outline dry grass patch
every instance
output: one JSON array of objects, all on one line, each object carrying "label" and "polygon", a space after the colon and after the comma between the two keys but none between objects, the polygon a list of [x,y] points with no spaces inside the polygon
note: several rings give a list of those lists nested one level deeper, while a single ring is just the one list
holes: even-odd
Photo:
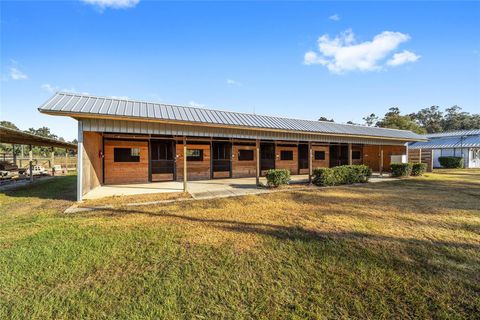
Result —
[{"label": "dry grass patch", "polygon": [[192,197],[189,193],[179,192],[170,192],[168,193],[157,193],[137,195],[121,196],[116,196],[106,197],[98,199],[91,199],[85,200],[79,204],[79,207],[85,207],[108,206],[120,207],[127,204],[134,203],[145,203],[158,201],[173,200],[188,199]]},{"label": "dry grass patch", "polygon": [[65,207],[73,203],[66,195],[56,198],[69,182],[46,191],[33,188],[22,193],[0,194],[2,208],[8,208],[0,216],[0,318],[175,318],[292,319],[355,318],[448,319],[475,318],[480,312],[480,198],[480,170],[442,170],[423,177],[371,184],[302,190],[201,201],[189,201],[131,207],[122,206],[88,213],[63,214]]}]

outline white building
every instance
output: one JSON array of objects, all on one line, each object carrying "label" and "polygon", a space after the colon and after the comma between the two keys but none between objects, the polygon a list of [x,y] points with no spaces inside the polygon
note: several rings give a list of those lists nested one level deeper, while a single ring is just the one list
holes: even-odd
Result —
[{"label": "white building", "polygon": [[480,168],[480,129],[475,129],[473,130],[467,130],[438,133],[423,135],[429,140],[425,142],[414,142],[409,144],[409,150],[421,149],[422,150],[432,150],[433,162],[433,168],[441,168],[438,158],[442,156],[451,156],[464,157],[464,168]]}]

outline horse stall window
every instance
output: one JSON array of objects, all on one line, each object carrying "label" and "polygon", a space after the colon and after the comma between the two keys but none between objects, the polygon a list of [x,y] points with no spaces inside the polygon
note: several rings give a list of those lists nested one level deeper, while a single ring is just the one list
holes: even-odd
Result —
[{"label": "horse stall window", "polygon": [[250,161],[254,160],[254,151],[252,150],[242,150],[242,149],[238,151],[238,160],[241,161]]},{"label": "horse stall window", "polygon": [[114,162],[140,162],[140,149],[138,148],[114,148]]},{"label": "horse stall window", "polygon": [[280,153],[280,160],[293,160],[293,151],[287,150],[282,150]]},{"label": "horse stall window", "polygon": [[352,160],[360,160],[361,158],[361,151],[358,150],[354,151],[356,150],[352,151]]},{"label": "horse stall window", "polygon": [[187,149],[187,154],[186,152],[187,157],[187,161],[203,161],[203,150],[201,149]]},{"label": "horse stall window", "polygon": [[325,151],[315,151],[314,154],[314,159],[317,160],[325,160]]}]

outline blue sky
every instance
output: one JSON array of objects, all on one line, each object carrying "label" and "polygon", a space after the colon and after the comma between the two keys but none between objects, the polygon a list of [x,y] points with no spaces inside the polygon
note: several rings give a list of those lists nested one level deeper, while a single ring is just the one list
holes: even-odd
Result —
[{"label": "blue sky", "polygon": [[480,111],[480,2],[324,2],[320,3],[226,2],[164,2],[129,0],[81,0],[75,1],[30,2],[24,1],[1,1],[0,41],[1,67],[1,119],[14,122],[21,128],[48,126],[58,135],[72,140],[76,135],[76,121],[67,118],[42,115],[36,109],[57,90],[75,91],[105,96],[118,96],[177,104],[206,106],[219,109],[309,119],[325,116],[340,122],[353,121],[362,123],[362,117],[373,112],[382,115],[389,107],[396,106],[406,113],[433,105],[448,107],[456,104],[472,114]]}]

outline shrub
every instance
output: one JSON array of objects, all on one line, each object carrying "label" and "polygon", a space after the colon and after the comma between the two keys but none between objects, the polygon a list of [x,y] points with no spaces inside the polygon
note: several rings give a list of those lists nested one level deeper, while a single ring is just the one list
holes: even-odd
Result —
[{"label": "shrub", "polygon": [[410,163],[391,163],[391,172],[393,177],[409,177],[412,171],[412,164]]},{"label": "shrub", "polygon": [[442,156],[438,158],[440,165],[445,168],[463,168],[464,164],[463,158],[462,157],[446,156]]},{"label": "shrub", "polygon": [[412,168],[411,175],[414,176],[421,176],[426,172],[427,168],[427,164],[423,163],[414,163],[412,164]]},{"label": "shrub", "polygon": [[277,187],[281,185],[285,185],[289,183],[290,179],[290,171],[286,169],[271,169],[266,172],[267,185],[270,187]]},{"label": "shrub", "polygon": [[330,168],[318,168],[313,171],[313,183],[320,186],[329,186],[345,184],[362,183],[368,182],[368,180],[371,175],[372,171],[368,166],[364,165],[347,165]]}]

